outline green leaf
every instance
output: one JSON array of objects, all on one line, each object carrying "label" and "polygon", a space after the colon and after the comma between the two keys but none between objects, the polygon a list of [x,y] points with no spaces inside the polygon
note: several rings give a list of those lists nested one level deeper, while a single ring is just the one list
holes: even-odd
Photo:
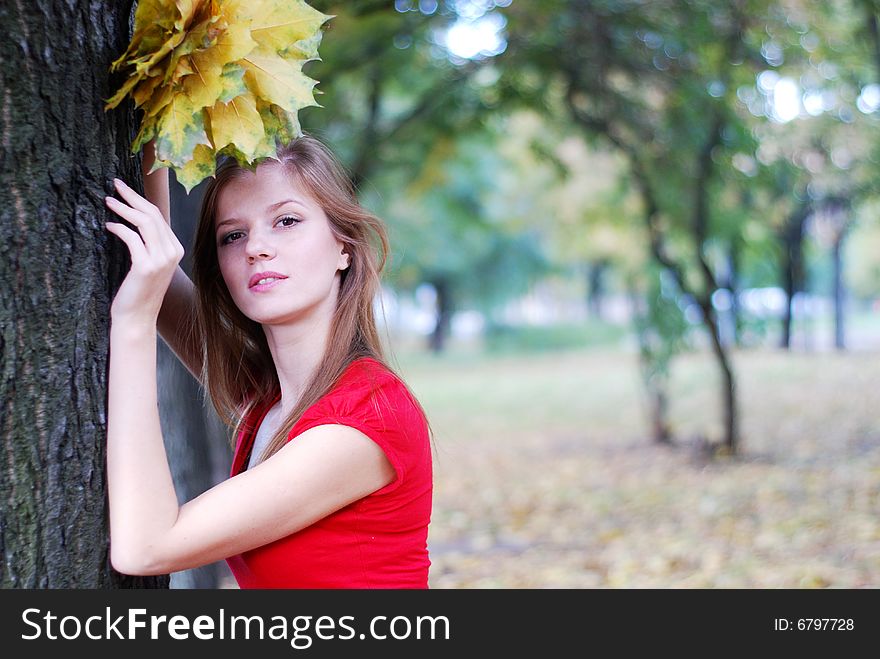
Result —
[{"label": "green leaf", "polygon": [[297,113],[287,111],[277,105],[258,102],[257,107],[263,122],[268,140],[273,144],[276,140],[282,144],[286,144],[303,134],[301,128]]},{"label": "green leaf", "polygon": [[196,145],[201,144],[210,145],[204,127],[203,115],[201,110],[196,110],[187,96],[183,94],[177,94],[159,116],[157,125],[156,152],[159,159],[170,162],[176,167],[182,167],[192,157]]},{"label": "green leaf", "polygon": [[228,102],[237,96],[248,93],[247,87],[244,81],[244,68],[236,63],[230,63],[225,66],[220,78],[221,82],[221,93],[217,100],[224,102]]},{"label": "green leaf", "polygon": [[203,144],[197,144],[193,152],[193,158],[186,163],[183,167],[175,167],[174,169],[176,178],[185,188],[188,193],[199,183],[206,178],[215,175],[216,159],[214,151],[211,147]]},{"label": "green leaf", "polygon": [[318,51],[323,35],[320,31],[306,38],[297,41],[285,49],[279,50],[279,54],[285,59],[301,59],[307,61],[319,59]]},{"label": "green leaf", "polygon": [[132,145],[132,152],[138,152],[143,145],[155,138],[157,131],[157,124],[158,122],[156,117],[145,117],[143,121],[140,129]]}]

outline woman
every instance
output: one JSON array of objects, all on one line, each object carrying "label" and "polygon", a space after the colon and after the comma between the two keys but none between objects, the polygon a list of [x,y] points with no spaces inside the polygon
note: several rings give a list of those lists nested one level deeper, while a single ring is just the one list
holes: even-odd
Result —
[{"label": "woman", "polygon": [[[196,236],[193,285],[178,266],[184,252],[165,218],[169,216],[167,169],[145,176],[146,200],[117,179],[115,183],[121,201],[108,196],[107,207],[137,228],[137,232],[120,223],[107,223],[107,229],[127,244],[133,263],[111,306],[107,460],[110,504],[111,562],[120,572],[142,575],[170,573],[226,558],[241,588],[427,588],[429,563],[426,543],[432,496],[432,468],[428,425],[421,408],[401,380],[385,366],[371,308],[388,247],[382,223],[357,204],[351,184],[330,152],[318,140],[304,135],[250,172],[231,161],[222,165],[206,191]],[[179,507],[162,439],[156,397],[156,329],[207,390],[219,412],[236,427],[236,448],[230,478]],[[152,148],[145,150],[144,172],[152,165]]]}]

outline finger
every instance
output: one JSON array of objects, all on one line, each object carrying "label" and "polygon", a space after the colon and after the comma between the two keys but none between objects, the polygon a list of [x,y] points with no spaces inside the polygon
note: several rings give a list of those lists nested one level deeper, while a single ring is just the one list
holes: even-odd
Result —
[{"label": "finger", "polygon": [[123,241],[129,249],[132,262],[144,262],[149,258],[143,241],[141,237],[138,233],[119,223],[107,222],[104,227]]},{"label": "finger", "polygon": [[114,178],[113,182],[116,190],[127,203],[134,208],[148,214],[160,217],[167,222],[157,207],[142,196],[118,178]]},{"label": "finger", "polygon": [[138,228],[142,241],[146,246],[147,251],[151,253],[167,253],[173,246],[168,237],[162,229],[163,222],[150,215],[128,205],[112,197],[106,197],[105,202],[109,209]]},{"label": "finger", "polygon": [[177,240],[176,236],[171,227],[169,219],[164,217],[158,207],[150,202],[118,178],[114,178],[114,184],[118,193],[133,208],[145,214],[147,218],[154,220],[158,218],[159,235],[166,236],[170,239],[169,245],[173,248]]}]

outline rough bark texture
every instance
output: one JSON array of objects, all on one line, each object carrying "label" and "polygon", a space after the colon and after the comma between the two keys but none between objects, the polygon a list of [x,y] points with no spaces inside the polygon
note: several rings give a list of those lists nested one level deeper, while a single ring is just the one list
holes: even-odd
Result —
[{"label": "rough bark texture", "polygon": [[105,476],[106,397],[109,303],[127,268],[126,248],[103,228],[107,215],[103,203],[113,176],[138,181],[137,161],[128,153],[134,129],[131,110],[122,108],[105,114],[103,104],[121,81],[108,76],[109,64],[128,44],[131,2],[110,3],[84,0],[8,1],[0,13],[0,131],[3,135],[0,162],[0,283],[2,294],[0,353],[2,357],[2,493],[0,497],[0,586],[7,588],[98,588],[166,586],[168,577],[137,579],[122,576],[110,569]]}]

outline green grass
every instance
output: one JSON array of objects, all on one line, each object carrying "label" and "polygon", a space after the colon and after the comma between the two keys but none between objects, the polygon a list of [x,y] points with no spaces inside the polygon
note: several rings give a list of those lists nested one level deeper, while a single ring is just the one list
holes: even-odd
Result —
[{"label": "green grass", "polygon": [[497,325],[490,326],[484,339],[485,349],[490,353],[511,354],[529,352],[541,352],[590,347],[605,347],[618,344],[629,334],[629,328],[622,325],[593,321],[578,324],[545,326],[521,326]]}]

